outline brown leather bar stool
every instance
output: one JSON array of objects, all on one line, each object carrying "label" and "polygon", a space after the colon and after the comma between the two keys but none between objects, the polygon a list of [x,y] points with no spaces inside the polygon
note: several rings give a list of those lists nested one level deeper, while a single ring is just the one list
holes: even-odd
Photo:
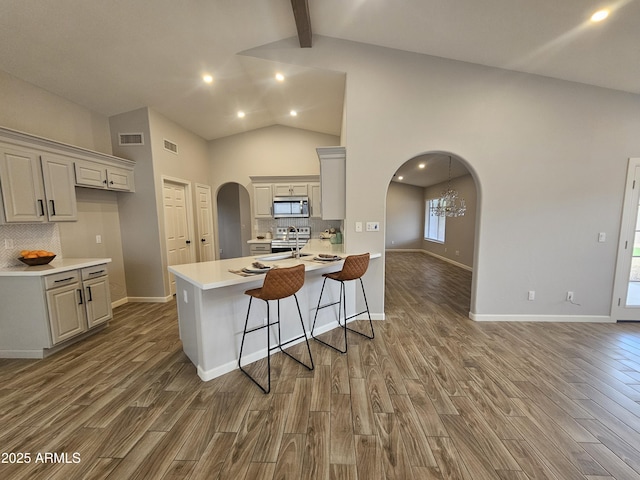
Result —
[{"label": "brown leather bar stool", "polygon": [[[341,353],[347,353],[347,330],[356,333],[369,339],[374,339],[374,331],[362,279],[368,268],[370,257],[369,253],[358,255],[351,255],[346,257],[341,271],[329,273],[323,275],[324,279],[318,304],[314,318],[311,335],[314,339],[327,346]],[[344,351],[314,336],[314,331],[319,310],[338,304],[338,323],[344,330]],[[366,308],[366,310],[347,317],[346,308],[346,295],[344,282],[359,279],[361,286]],[[322,297],[327,279],[334,280],[340,282],[340,295],[338,302],[329,303],[321,306]],[[367,313],[371,331],[370,335],[361,332],[347,327],[347,321],[364,313]],[[340,309],[343,308],[344,324],[340,322]]]},{"label": "brown leather bar stool", "polygon": [[[262,287],[245,291],[250,297],[238,361],[238,367],[244,373],[266,394],[270,391],[271,376],[270,371],[270,357],[271,351],[279,348],[283,353],[310,370],[314,369],[313,360],[298,301],[296,294],[304,284],[305,276],[305,266],[301,264],[287,268],[273,268],[266,273]],[[246,334],[267,328],[267,361],[268,377],[267,388],[263,387],[256,379],[243,369],[241,364],[243,348]],[[292,296],[294,297],[298,311],[303,334],[283,343],[281,339],[280,316],[280,300]],[[265,300],[267,308],[267,323],[258,327],[247,329],[252,302],[253,298]],[[297,359],[283,349],[282,347],[302,338],[305,339],[311,365],[310,366]],[[272,299],[277,301],[278,317],[277,321],[271,322],[269,303]],[[268,328],[276,324],[278,328],[278,343],[271,347],[271,336]]]}]

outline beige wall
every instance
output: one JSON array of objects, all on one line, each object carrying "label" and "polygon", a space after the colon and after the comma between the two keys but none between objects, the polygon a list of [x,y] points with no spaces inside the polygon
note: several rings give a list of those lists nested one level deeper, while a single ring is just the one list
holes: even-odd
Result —
[{"label": "beige wall", "polygon": [[386,212],[385,249],[421,249],[424,230],[424,216],[425,212],[424,201],[424,188],[397,182],[391,182],[387,191],[386,206]]},{"label": "beige wall", "polygon": [[0,125],[12,129],[100,152],[112,154],[108,118],[10,75],[0,70]]},{"label": "beige wall", "polygon": [[[112,262],[108,266],[111,297],[113,303],[126,299],[127,295],[118,207],[118,195],[124,194],[96,189],[76,188],[78,215],[78,222],[59,222],[58,226],[60,237],[63,257],[78,257],[87,258],[104,257],[111,258]],[[100,235],[102,243],[96,243],[96,235]]]},{"label": "beige wall", "polygon": [[[471,174],[452,179],[450,184],[452,188],[458,191],[460,198],[465,200],[467,210],[464,216],[445,218],[445,243],[440,243],[426,240],[422,240],[422,248],[426,251],[471,268],[473,265],[475,242],[477,199],[477,194],[474,181]],[[447,186],[447,181],[424,189],[423,204],[427,199],[439,198]]]},{"label": "beige wall", "polygon": [[[5,73],[0,70],[0,97],[2,98],[0,110],[0,125],[46,138],[104,153],[112,153],[108,118]],[[129,195],[84,188],[76,188],[78,215],[78,222],[58,222],[56,231],[60,241],[61,257],[110,257],[112,261],[109,267],[112,302],[122,301],[127,296],[121,235],[117,203],[119,195]],[[2,228],[7,236],[11,236],[11,230],[21,227],[8,225]],[[102,237],[102,243],[97,245],[94,237],[99,233]],[[38,243],[38,238],[24,241]]]},{"label": "beige wall", "polygon": [[[610,313],[625,176],[629,158],[640,156],[640,96],[586,85],[318,36],[312,49],[301,49],[292,38],[243,53],[262,58],[346,72],[347,216],[345,225],[348,250],[357,251],[383,251],[385,231],[354,233],[353,226],[356,221],[384,221],[387,186],[395,171],[410,158],[433,151],[448,152],[464,160],[477,181],[478,209],[471,310],[473,318],[488,319],[540,318],[549,320],[606,318]],[[371,309],[378,314],[384,311],[384,261],[374,261],[365,279]],[[584,300],[579,307],[563,301],[569,289]],[[598,231],[607,233],[607,243],[597,243]],[[536,290],[536,301],[527,301],[527,290]]]}]

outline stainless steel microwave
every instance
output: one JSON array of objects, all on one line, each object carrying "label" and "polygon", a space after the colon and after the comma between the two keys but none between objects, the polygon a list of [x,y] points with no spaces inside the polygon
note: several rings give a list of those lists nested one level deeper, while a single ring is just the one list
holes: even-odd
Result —
[{"label": "stainless steel microwave", "polygon": [[273,210],[274,218],[302,218],[309,217],[309,201],[308,197],[273,197]]}]

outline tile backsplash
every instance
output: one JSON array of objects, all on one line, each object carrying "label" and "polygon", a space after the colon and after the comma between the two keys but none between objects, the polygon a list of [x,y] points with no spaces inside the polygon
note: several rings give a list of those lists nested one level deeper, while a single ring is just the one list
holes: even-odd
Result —
[{"label": "tile backsplash", "polygon": [[293,226],[298,227],[307,226],[311,227],[312,238],[318,238],[319,234],[329,228],[335,228],[342,231],[342,221],[338,220],[329,221],[316,218],[290,218],[268,219],[261,219],[259,218],[254,220],[253,236],[259,235],[263,235],[268,231],[274,232],[276,227],[287,226]]},{"label": "tile backsplash", "polygon": [[0,268],[24,265],[18,259],[21,250],[32,250],[39,249],[51,251],[56,253],[57,257],[61,258],[61,243],[57,223],[45,223],[43,224],[30,224],[0,225]]}]

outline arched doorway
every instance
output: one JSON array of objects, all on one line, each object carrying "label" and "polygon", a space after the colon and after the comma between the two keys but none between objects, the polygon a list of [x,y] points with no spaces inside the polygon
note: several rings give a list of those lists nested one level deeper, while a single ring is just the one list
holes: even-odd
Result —
[{"label": "arched doorway", "polygon": [[251,217],[249,193],[244,186],[234,182],[222,184],[217,194],[217,224],[218,246],[218,259],[236,258],[249,255],[249,248],[247,242],[251,237]]},{"label": "arched doorway", "polygon": [[[477,246],[478,217],[480,201],[480,189],[476,174],[467,161],[450,152],[435,151],[418,155],[404,162],[396,171],[388,186],[386,204],[385,235],[385,251],[392,255],[396,252],[419,252],[469,272],[471,278],[469,307],[472,312],[475,299],[475,269]],[[460,199],[464,199],[466,210],[463,216],[453,217],[437,217],[430,209],[449,187],[457,192]]]}]

